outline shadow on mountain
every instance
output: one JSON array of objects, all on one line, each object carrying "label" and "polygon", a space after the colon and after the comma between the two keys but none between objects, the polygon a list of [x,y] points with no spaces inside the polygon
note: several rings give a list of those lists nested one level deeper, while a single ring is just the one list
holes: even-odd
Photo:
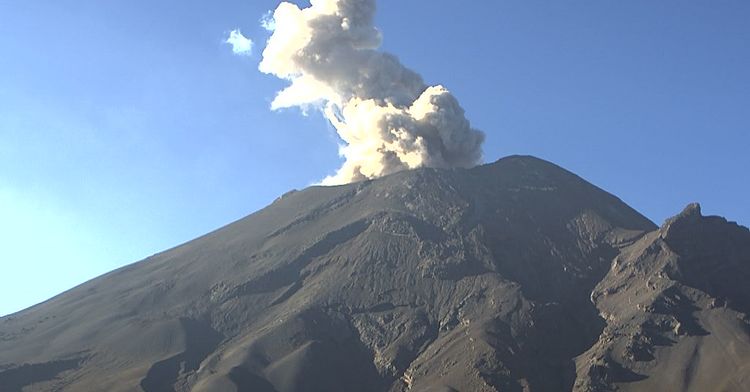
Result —
[{"label": "shadow on mountain", "polygon": [[34,364],[26,364],[0,372],[0,390],[7,392],[21,392],[26,387],[38,383],[54,380],[60,373],[77,368],[86,360],[86,357],[79,357],[70,359]]},{"label": "shadow on mountain", "polygon": [[150,368],[146,376],[140,383],[141,388],[146,392],[170,392],[175,391],[174,385],[180,377],[198,369],[201,363],[210,353],[214,351],[224,337],[202,322],[188,319],[181,319],[180,322],[185,334],[186,350],[174,356],[156,363]]}]

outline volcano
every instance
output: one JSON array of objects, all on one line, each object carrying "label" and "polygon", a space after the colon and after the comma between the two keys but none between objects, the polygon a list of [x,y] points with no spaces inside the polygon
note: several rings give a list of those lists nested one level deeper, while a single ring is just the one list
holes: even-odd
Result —
[{"label": "volcano", "polygon": [[0,319],[0,391],[197,391],[310,392],[373,391],[750,391],[750,230],[719,217],[705,217],[695,204],[659,227],[615,197],[558,166],[533,157],[515,156],[471,169],[423,169],[401,172],[375,180],[334,187],[315,187],[287,193],[262,210],[200,238],[102,276],[26,310]]}]

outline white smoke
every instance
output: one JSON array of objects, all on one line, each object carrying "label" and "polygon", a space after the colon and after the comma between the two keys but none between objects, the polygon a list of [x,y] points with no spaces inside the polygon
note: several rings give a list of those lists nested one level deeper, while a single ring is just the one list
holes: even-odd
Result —
[{"label": "white smoke", "polygon": [[428,87],[419,75],[402,65],[394,55],[377,51],[382,39],[380,31],[374,27],[375,0],[311,0],[311,6],[302,9],[288,2],[282,2],[273,14],[273,33],[267,44],[259,67],[260,71],[288,80],[292,83],[277,95],[271,109],[314,106],[321,107],[326,118],[333,124],[344,144],[339,151],[346,161],[335,175],[324,179],[323,184],[333,185],[378,177],[403,170],[421,167],[470,167],[479,163],[484,135],[471,127],[459,103],[449,91],[441,86]]}]

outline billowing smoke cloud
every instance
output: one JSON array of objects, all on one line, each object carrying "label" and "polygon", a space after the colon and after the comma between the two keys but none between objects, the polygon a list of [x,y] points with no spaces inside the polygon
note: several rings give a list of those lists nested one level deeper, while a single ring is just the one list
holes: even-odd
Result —
[{"label": "billowing smoke cloud", "polygon": [[262,72],[289,80],[292,84],[277,94],[271,109],[320,106],[345,144],[339,151],[346,161],[335,175],[325,179],[322,183],[332,185],[368,179],[418,167],[471,167],[479,162],[484,134],[472,128],[456,98],[442,86],[427,86],[419,75],[401,64],[395,56],[378,51],[382,38],[378,29],[374,27],[375,0],[311,0],[311,7],[301,9],[292,3],[282,2],[273,14],[273,32],[264,51],[259,68]]}]

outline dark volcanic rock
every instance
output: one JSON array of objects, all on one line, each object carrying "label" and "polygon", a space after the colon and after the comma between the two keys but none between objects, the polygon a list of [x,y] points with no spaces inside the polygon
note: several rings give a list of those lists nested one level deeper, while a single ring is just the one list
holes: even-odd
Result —
[{"label": "dark volcanic rock", "polygon": [[750,231],[719,217],[702,217],[699,204],[692,204],[677,216],[669,220],[657,231],[648,234],[616,257],[609,272],[592,293],[592,300],[608,323],[597,343],[578,359],[578,378],[575,389],[589,391],[750,391],[750,321],[747,316],[750,289]]},{"label": "dark volcanic rock", "polygon": [[747,384],[750,343],[748,339],[748,231],[720,218],[702,217],[696,205],[660,228],[614,197],[555,165],[530,157],[511,157],[471,170],[419,170],[399,173],[378,180],[336,187],[316,187],[288,193],[263,210],[194,241],[103,276],[20,313],[0,319],[0,383],[10,379],[12,390],[121,391],[424,391],[709,390],[739,390]]}]

